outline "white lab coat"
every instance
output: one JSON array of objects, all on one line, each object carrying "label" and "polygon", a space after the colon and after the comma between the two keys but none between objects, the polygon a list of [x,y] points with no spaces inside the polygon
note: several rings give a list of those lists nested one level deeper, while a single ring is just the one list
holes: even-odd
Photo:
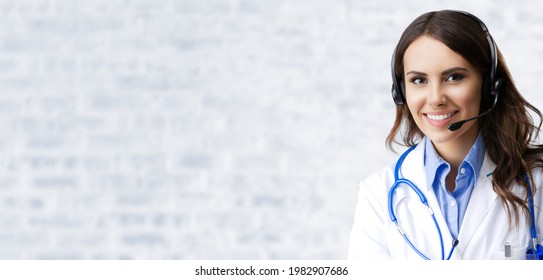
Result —
[{"label": "white lab coat", "polygon": [[[516,227],[514,222],[509,226],[506,210],[493,190],[491,182],[495,166],[486,155],[472,193],[458,236],[458,244],[450,260],[467,259],[525,259],[526,251],[531,244],[530,225],[521,213],[520,225]],[[420,256],[410,248],[390,218],[388,208],[388,192],[394,181],[394,168],[389,167],[361,182],[353,227],[350,235],[348,258],[372,260],[383,259],[407,259],[422,260]],[[395,213],[403,230],[418,249],[431,259],[441,259],[441,247],[436,227],[427,209],[420,201],[419,197],[406,186],[401,186],[396,189],[394,201]],[[446,258],[452,246],[452,237],[438,203],[432,187],[426,181],[423,163],[424,145],[418,145],[406,158],[402,166],[403,177],[412,181],[425,194],[430,206],[433,210],[442,233]],[[543,232],[543,211],[541,205],[543,194],[543,175],[541,170],[533,170],[537,190],[534,201],[537,231],[539,238]],[[506,258],[504,249],[507,242],[511,247],[511,257]],[[514,191],[524,197],[524,192],[519,186],[515,186]]]}]

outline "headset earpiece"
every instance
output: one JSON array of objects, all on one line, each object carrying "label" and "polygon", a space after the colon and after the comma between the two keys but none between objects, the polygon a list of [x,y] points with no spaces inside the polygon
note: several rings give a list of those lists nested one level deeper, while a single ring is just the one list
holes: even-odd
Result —
[{"label": "headset earpiece", "polygon": [[494,91],[490,93],[495,96],[492,97],[497,98],[497,95],[499,95],[499,91],[501,90],[502,83],[502,79],[497,79],[495,82],[493,90]]},{"label": "headset earpiece", "polygon": [[497,103],[499,97],[499,93],[501,89],[502,81],[502,79],[497,79],[494,84],[493,87],[490,92],[491,103],[491,107],[495,106]]},{"label": "headset earpiece", "polygon": [[[501,86],[502,80],[497,78],[496,76],[498,60],[497,47],[485,24],[477,17],[467,12],[461,11],[453,11],[462,14],[471,18],[478,23],[481,28],[485,33],[489,44],[491,57],[490,56],[491,62],[489,74],[483,78],[482,93],[482,99],[485,104],[496,104]],[[395,49],[392,56],[391,66],[392,82],[393,82],[391,91],[393,99],[396,105],[406,104],[405,91],[405,84],[403,80],[398,78],[395,71],[396,49]]]},{"label": "headset earpiece", "polygon": [[398,78],[395,72],[395,55],[396,51],[394,50],[392,57],[391,64],[391,66],[392,82],[393,80],[391,92],[393,100],[397,106],[398,105],[406,104],[405,97],[405,84],[404,84],[402,79],[398,79]]},{"label": "headset earpiece", "polygon": [[482,110],[489,108],[495,105],[496,104],[499,97],[499,93],[501,88],[502,83],[502,79],[497,79],[492,85],[489,77],[488,75],[484,78],[481,92],[482,100]]},{"label": "headset earpiece", "polygon": [[400,80],[399,83],[400,83],[400,87],[399,88],[397,83],[393,83],[392,88],[392,96],[395,103],[395,104],[400,105],[405,104],[405,100],[403,92],[404,92],[405,88],[403,81]]}]

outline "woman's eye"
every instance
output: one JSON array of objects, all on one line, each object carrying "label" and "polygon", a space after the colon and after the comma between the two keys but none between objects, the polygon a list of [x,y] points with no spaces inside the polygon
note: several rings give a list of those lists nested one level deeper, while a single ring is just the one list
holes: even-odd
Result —
[{"label": "woman's eye", "polygon": [[420,77],[415,77],[413,78],[409,81],[413,84],[417,84],[416,85],[425,83],[427,81],[424,78]]},{"label": "woman's eye", "polygon": [[446,79],[447,82],[452,82],[461,80],[465,77],[464,76],[463,74],[453,74],[449,76]]}]

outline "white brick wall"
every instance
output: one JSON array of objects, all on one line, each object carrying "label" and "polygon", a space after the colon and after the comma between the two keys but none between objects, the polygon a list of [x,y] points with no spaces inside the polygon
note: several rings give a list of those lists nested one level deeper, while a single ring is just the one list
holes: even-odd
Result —
[{"label": "white brick wall", "polygon": [[396,157],[385,149],[383,142],[393,118],[394,106],[390,97],[390,53],[406,24],[425,11],[448,8],[464,9],[479,15],[488,25],[507,60],[519,86],[531,102],[542,109],[543,98],[539,91],[542,72],[543,15],[538,1],[456,1],[453,6],[436,1],[311,1],[175,0],[146,1],[0,0],[0,259],[341,259],[345,257],[359,180],[392,161]]}]

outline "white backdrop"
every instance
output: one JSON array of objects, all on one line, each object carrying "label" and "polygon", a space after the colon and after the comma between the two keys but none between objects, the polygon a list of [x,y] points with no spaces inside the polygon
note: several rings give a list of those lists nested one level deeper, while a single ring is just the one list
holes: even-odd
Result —
[{"label": "white backdrop", "polygon": [[395,114],[390,92],[390,54],[402,31],[417,16],[430,10],[461,9],[474,13],[486,23],[503,53],[520,90],[536,107],[543,108],[543,96],[538,92],[543,58],[543,5],[536,1],[484,1],[462,0],[447,5],[441,1],[221,0],[28,1],[0,0],[0,259],[344,259],[356,201],[358,181],[391,162],[397,157],[385,148],[384,141]]}]

